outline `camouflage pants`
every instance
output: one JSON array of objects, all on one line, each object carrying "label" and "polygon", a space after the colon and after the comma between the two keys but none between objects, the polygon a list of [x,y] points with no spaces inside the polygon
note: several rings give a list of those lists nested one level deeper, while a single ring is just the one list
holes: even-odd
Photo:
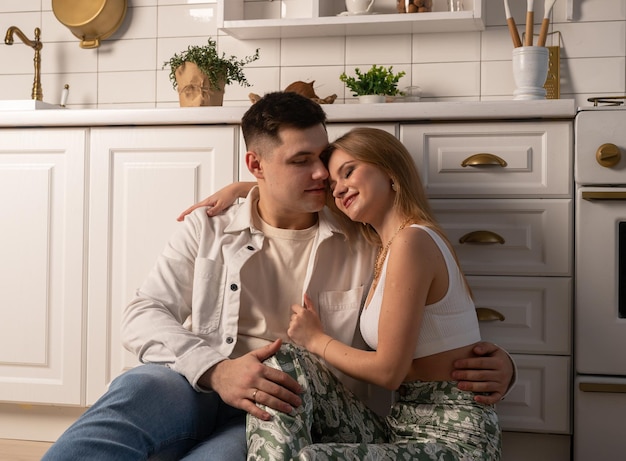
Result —
[{"label": "camouflage pants", "polygon": [[273,416],[271,421],[266,422],[247,415],[248,457],[249,461],[320,460],[376,460],[497,461],[500,457],[500,430],[494,408],[474,402],[472,394],[457,389],[454,382],[416,382],[403,384],[399,390],[400,396],[386,419],[377,415],[348,390],[323,363],[312,354],[286,343],[266,364],[286,372],[299,382],[303,388],[303,405],[289,415],[264,407]]}]

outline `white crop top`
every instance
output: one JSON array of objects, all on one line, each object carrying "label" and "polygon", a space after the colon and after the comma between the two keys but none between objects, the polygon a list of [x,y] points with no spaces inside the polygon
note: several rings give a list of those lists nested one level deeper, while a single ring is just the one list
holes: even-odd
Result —
[{"label": "white crop top", "polygon": [[[449,283],[448,290],[444,297],[434,304],[426,305],[416,348],[413,358],[419,358],[472,344],[481,340],[475,306],[466,288],[459,268],[453,255],[444,241],[435,231],[424,226],[414,224],[410,227],[417,227],[427,232],[438,246],[444,257],[447,266]],[[360,322],[361,334],[366,342],[372,349],[376,349],[378,344],[378,324],[381,308],[386,276],[387,258],[383,265],[379,281],[369,303],[361,313]]]}]

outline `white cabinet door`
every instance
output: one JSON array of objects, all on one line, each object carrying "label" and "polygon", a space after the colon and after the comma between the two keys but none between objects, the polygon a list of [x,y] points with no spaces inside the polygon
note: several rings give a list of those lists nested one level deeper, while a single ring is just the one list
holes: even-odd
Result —
[{"label": "white cabinet door", "polygon": [[177,225],[176,218],[180,212],[236,178],[237,126],[201,127],[100,128],[91,130],[89,237],[89,268],[87,385],[86,402],[89,406],[103,393],[112,379],[137,363],[136,358],[122,347],[120,336],[121,314],[150,269]]},{"label": "white cabinet door", "polygon": [[85,161],[86,131],[82,129],[11,129],[0,131],[0,268],[0,291],[2,298],[0,309],[0,401],[60,404],[79,404],[81,399],[82,369],[83,288],[85,192]]}]

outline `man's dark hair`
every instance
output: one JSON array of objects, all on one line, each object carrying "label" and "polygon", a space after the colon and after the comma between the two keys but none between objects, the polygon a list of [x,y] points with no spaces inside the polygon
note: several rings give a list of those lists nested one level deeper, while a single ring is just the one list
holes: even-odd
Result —
[{"label": "man's dark hair", "polygon": [[246,111],[242,119],[242,131],[247,148],[253,148],[254,143],[262,138],[276,143],[280,142],[279,133],[280,128],[295,128],[306,129],[320,124],[325,125],[326,121],[326,115],[320,105],[308,98],[293,92],[274,92],[266,94]]}]

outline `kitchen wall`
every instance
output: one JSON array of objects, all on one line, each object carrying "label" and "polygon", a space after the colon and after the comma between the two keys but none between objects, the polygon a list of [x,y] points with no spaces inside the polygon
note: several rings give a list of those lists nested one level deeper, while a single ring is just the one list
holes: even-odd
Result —
[{"label": "kitchen wall", "polygon": [[[506,25],[502,0],[485,0],[486,30],[479,32],[260,40],[240,41],[218,32],[216,21],[217,1],[183,0],[128,0],[128,13],[120,29],[97,49],[81,49],[76,38],[54,16],[50,0],[0,0],[0,33],[13,25],[17,26],[32,40],[35,26],[42,29],[42,83],[45,102],[58,103],[64,83],[70,85],[68,108],[145,108],[178,106],[177,96],[162,65],[173,53],[186,49],[189,44],[205,44],[208,36],[216,37],[221,51],[241,57],[253,54],[256,47],[260,48],[261,59],[249,65],[245,73],[253,87],[247,88],[234,84],[226,88],[225,105],[247,105],[250,91],[258,94],[281,89],[296,80],[315,81],[315,89],[319,97],[338,94],[336,103],[355,102],[338,77],[344,70],[351,73],[355,66],[365,70],[373,64],[393,65],[395,70],[407,71],[400,86],[416,85],[421,86],[425,100],[471,101],[511,99],[514,88],[511,67],[511,43]],[[553,31],[560,31],[561,57],[561,98],[575,98],[578,105],[588,105],[586,98],[595,95],[626,95],[626,0],[573,0],[573,19],[567,20],[567,0],[557,0],[553,12]],[[12,47],[0,43],[0,99],[30,99],[33,78],[33,50],[22,44],[17,38]],[[512,12],[523,33],[525,3],[521,0],[510,0]],[[543,15],[543,1],[535,0],[537,25]],[[378,7],[392,6],[396,0],[375,0]],[[558,45],[558,34],[552,34],[547,45]],[[435,8],[441,8],[442,0],[435,0]]]}]

